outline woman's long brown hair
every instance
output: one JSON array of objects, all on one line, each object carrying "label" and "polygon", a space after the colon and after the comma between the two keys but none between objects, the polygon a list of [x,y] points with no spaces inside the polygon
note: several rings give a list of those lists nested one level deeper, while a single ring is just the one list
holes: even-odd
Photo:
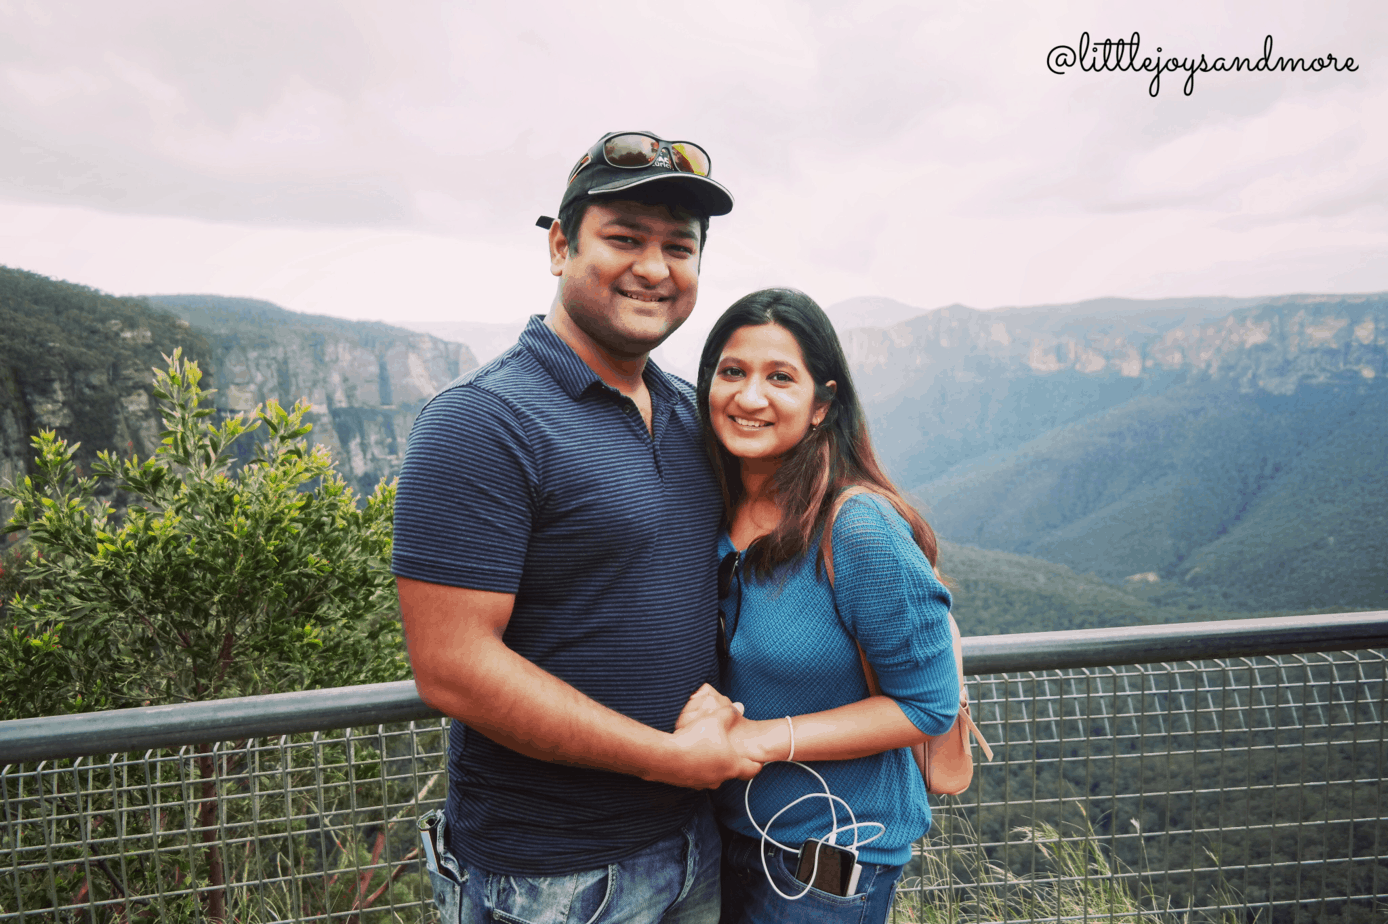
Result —
[{"label": "woman's long brown hair", "polygon": [[[784,287],[756,291],[738,300],[717,320],[703,348],[698,371],[697,398],[704,439],[723,493],[726,520],[730,521],[745,493],[738,461],[714,435],[709,414],[709,392],[724,346],[733,333],[742,327],[776,323],[795,337],[815,386],[815,400],[829,403],[825,419],[786,455],[768,483],[768,492],[781,508],[781,522],[772,532],[754,542],[748,552],[747,563],[759,577],[769,577],[777,567],[799,559],[822,534],[835,500],[847,487],[860,486],[887,499],[910,526],[915,541],[933,567],[939,555],[935,532],[886,476],[872,447],[866,419],[850,375],[846,358],[830,320],[817,303],[802,292]],[[816,569],[823,566],[822,545],[816,559]]]}]

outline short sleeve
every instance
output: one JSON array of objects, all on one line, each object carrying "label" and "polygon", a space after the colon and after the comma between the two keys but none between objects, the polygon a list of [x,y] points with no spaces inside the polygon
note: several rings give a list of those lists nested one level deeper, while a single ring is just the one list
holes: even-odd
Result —
[{"label": "short sleeve", "polygon": [[857,495],[844,502],[833,524],[834,595],[843,620],[876,672],[883,694],[895,699],[909,719],[925,734],[942,734],[953,723],[959,705],[959,682],[949,622],[950,596],[912,536],[908,525],[886,500],[874,495]]},{"label": "short sleeve", "polygon": [[428,404],[415,420],[400,477],[395,504],[392,570],[396,576],[457,587],[506,593],[517,592],[531,532],[537,489],[537,469],[517,413],[504,401],[484,388],[464,384],[445,391]]}]

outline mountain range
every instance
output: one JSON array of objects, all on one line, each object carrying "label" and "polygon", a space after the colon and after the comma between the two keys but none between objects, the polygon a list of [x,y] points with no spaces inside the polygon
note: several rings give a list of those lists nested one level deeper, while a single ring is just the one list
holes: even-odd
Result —
[{"label": "mountain range", "polygon": [[1038,557],[1116,583],[1143,600],[1165,606],[1260,610],[1388,607],[1388,474],[1388,296],[1288,296],[1258,300],[1097,301],[1078,305],[977,311],[960,306],[942,308],[889,327],[849,330],[844,341],[887,468],[918,499],[941,535],[957,543]]},{"label": "mountain range", "polygon": [[[1388,377],[1388,297],[1295,295],[1272,298],[1100,299],[1082,303],[979,311],[957,304],[929,311],[885,298],[852,299],[825,309],[839,326],[879,451],[894,479],[913,494],[942,538],[941,567],[955,591],[957,613],[968,634],[1260,614],[1388,608]],[[474,325],[437,336],[380,324],[297,314],[266,302],[204,295],[116,298],[82,287],[0,267],[0,481],[22,477],[28,466],[28,438],[43,427],[83,442],[79,462],[103,447],[149,454],[159,437],[147,370],[177,345],[204,364],[219,413],[243,412],[270,398],[311,402],[312,439],[330,447],[348,481],[364,493],[398,470],[412,417],[434,391],[478,362],[472,348],[451,338],[472,337],[485,357],[509,334],[498,325]]]}]

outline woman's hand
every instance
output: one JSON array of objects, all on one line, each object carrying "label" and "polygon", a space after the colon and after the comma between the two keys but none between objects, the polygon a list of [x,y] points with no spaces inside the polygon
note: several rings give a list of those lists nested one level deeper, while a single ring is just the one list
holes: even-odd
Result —
[{"label": "woman's hand", "polygon": [[678,777],[663,780],[687,787],[699,789],[715,788],[728,779],[751,779],[761,768],[761,761],[752,760],[738,745],[733,730],[746,721],[742,715],[742,706],[732,702],[705,683],[691,698],[678,718],[673,734],[675,747],[674,766],[679,772]]},{"label": "woman's hand", "polygon": [[733,702],[719,692],[709,684],[705,683],[693,694],[677,719],[675,731],[679,731],[701,718],[716,714],[725,709],[734,709],[740,717],[744,711],[743,704]]},{"label": "woman's hand", "polygon": [[735,751],[741,756],[762,764],[768,759],[763,748],[755,740],[760,724],[744,718],[744,705],[739,702],[733,702],[706,682],[692,695],[677,720],[675,730],[677,734],[689,727],[711,718],[725,716],[729,719],[728,738]]},{"label": "woman's hand", "polygon": [[728,730],[729,740],[739,755],[758,763],[784,759],[788,752],[788,729],[784,720],[753,721],[745,718],[743,704],[734,702],[705,683],[690,698],[676,723],[676,732],[696,722],[731,709],[736,711],[737,717]]}]

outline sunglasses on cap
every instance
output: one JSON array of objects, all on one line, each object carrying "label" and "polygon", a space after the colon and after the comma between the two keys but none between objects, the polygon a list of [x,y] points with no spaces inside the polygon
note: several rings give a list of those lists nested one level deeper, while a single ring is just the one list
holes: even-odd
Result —
[{"label": "sunglasses on cap", "polygon": [[567,182],[571,184],[582,169],[599,157],[610,166],[620,168],[641,169],[654,165],[666,166],[674,170],[708,178],[711,171],[711,160],[707,152],[699,145],[686,141],[666,141],[646,132],[624,132],[612,135],[600,141],[581,157],[573,169]]}]

